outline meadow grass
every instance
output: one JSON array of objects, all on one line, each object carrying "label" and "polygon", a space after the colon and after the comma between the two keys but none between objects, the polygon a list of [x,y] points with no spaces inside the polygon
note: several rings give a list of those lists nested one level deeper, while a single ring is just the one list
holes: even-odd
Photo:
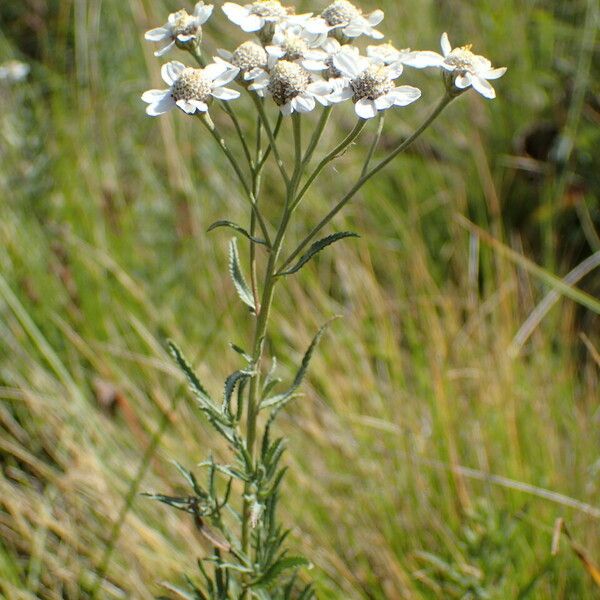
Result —
[{"label": "meadow grass", "polygon": [[[577,550],[591,562],[600,563],[599,347],[598,316],[571,298],[560,299],[522,344],[515,346],[514,336],[552,286],[501,249],[507,246],[559,278],[598,250],[598,83],[588,63],[596,41],[585,37],[598,2],[440,2],[398,3],[386,0],[384,30],[416,48],[436,47],[442,30],[456,43],[471,42],[496,64],[510,67],[492,104],[471,93],[457,100],[412,149],[366,188],[335,221],[335,230],[355,229],[362,238],[342,242],[277,291],[271,340],[285,378],[321,324],[336,313],[344,317],[332,325],[313,360],[304,393],[281,422],[290,447],[282,511],[294,544],[312,559],[319,598],[523,598],[592,599],[598,592],[591,565],[577,556],[563,532],[552,550],[556,520],[562,518]],[[156,121],[144,116],[140,93],[158,83],[158,66],[141,34],[179,5],[155,0],[27,3],[5,0],[0,8],[0,55],[32,62],[28,83],[0,88],[0,562],[0,592],[7,598],[89,598],[98,571],[107,566],[100,598],[153,598],[161,581],[192,571],[204,545],[187,518],[138,496],[137,491],[182,491],[173,458],[192,469],[212,447],[217,457],[223,450],[195,410],[165,347],[166,338],[177,340],[214,392],[238,360],[226,343],[247,344],[251,325],[226,274],[228,236],[205,228],[216,219],[243,217],[244,206],[226,163],[197,124],[176,114]],[[327,170],[306,200],[291,239],[300,237],[347,187],[348,174],[361,168],[352,149]],[[413,131],[442,90],[437,78],[417,73],[426,100],[389,117],[382,147]],[[338,131],[352,127],[351,106],[339,110],[322,146],[333,146]],[[574,153],[564,155],[542,135],[553,127],[576,140]],[[264,195],[267,214],[275,215],[281,199],[268,177]],[[600,288],[593,272],[577,283],[593,304]],[[541,130],[541,156],[522,148]],[[493,246],[470,222],[497,241]]]}]

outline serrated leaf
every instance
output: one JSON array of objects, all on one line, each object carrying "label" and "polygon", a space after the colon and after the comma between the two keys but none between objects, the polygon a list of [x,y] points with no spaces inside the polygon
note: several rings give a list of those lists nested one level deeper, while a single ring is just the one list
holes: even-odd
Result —
[{"label": "serrated leaf", "polygon": [[192,488],[197,495],[201,497],[207,497],[206,492],[202,489],[193,473],[184,468],[180,463],[175,460],[171,461]]},{"label": "serrated leaf", "polygon": [[329,320],[319,329],[303,357],[300,368],[297,372],[291,387],[287,391],[267,399],[260,403],[260,408],[279,407],[291,400],[301,383],[305,375],[314,352],[323,334],[332,320]]},{"label": "serrated leaf", "polygon": [[242,272],[240,264],[236,238],[232,238],[229,245],[229,268],[232,279],[237,292],[241,300],[255,312],[254,298]]},{"label": "serrated leaf", "polygon": [[252,363],[253,361],[252,357],[242,348],[234,343],[230,343],[230,347],[237,353],[243,357],[248,363]]},{"label": "serrated leaf", "polygon": [[254,583],[255,585],[268,586],[273,583],[276,579],[286,571],[292,569],[296,569],[302,567],[312,567],[311,563],[306,558],[297,556],[293,556],[289,557],[285,557],[281,558],[276,562],[259,578]]},{"label": "serrated leaf", "polygon": [[251,377],[254,373],[254,371],[238,370],[228,376],[225,382],[223,401],[223,407],[222,409],[224,414],[230,415],[230,408],[231,398],[237,385],[243,381]]},{"label": "serrated leaf", "polygon": [[191,507],[191,502],[195,499],[188,497],[178,497],[168,496],[160,494],[146,493],[142,493],[141,495],[150,499],[155,500],[168,505],[179,510],[182,510],[193,514],[193,511]]},{"label": "serrated leaf", "polygon": [[191,390],[200,400],[215,409],[215,407],[208,393],[201,383],[198,377],[189,363],[177,345],[173,341],[169,340],[168,345],[171,354],[186,376]]},{"label": "serrated leaf", "polygon": [[351,232],[338,232],[321,239],[311,245],[306,253],[302,255],[295,265],[289,269],[285,271],[277,273],[280,276],[293,274],[297,272],[317,254],[328,246],[342,239],[350,237],[359,237],[358,234]]},{"label": "serrated leaf", "polygon": [[217,228],[223,227],[227,227],[232,229],[238,232],[251,241],[258,244],[267,246],[267,244],[265,240],[252,236],[247,230],[235,223],[227,220],[220,220],[211,224],[209,228],[207,229],[207,233],[212,231]]}]

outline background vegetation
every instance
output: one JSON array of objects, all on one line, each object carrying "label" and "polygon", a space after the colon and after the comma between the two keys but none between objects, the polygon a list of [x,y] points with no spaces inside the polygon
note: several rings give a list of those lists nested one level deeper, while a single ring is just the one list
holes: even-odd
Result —
[{"label": "background vegetation", "polygon": [[[452,105],[411,151],[367,187],[334,226],[361,232],[361,240],[340,243],[279,290],[271,340],[285,376],[320,324],[335,313],[345,315],[332,326],[312,364],[305,394],[285,417],[290,469],[282,507],[295,544],[314,560],[319,598],[533,598],[588,599],[599,596],[591,563],[600,561],[599,327],[593,310],[560,296],[540,321],[530,316],[556,282],[591,255],[590,272],[576,283],[589,297],[598,296],[600,142],[596,32],[598,1],[383,0],[385,31],[402,46],[436,50],[442,30],[457,44],[471,42],[497,65],[510,67],[492,103],[470,93]],[[159,581],[192,571],[205,541],[195,536],[191,521],[137,495],[140,490],[182,490],[172,458],[192,468],[215,443],[191,404],[180,376],[165,352],[165,337],[177,339],[213,389],[238,364],[226,341],[246,344],[250,324],[226,274],[227,235],[204,231],[213,220],[245,214],[228,167],[197,124],[179,114],[155,120],[145,117],[139,95],[157,84],[159,67],[142,35],[180,5],[176,0],[4,0],[0,5],[0,57],[24,59],[33,69],[26,83],[0,86],[0,592],[7,598],[88,598],[98,572],[107,571],[100,598],[151,598],[160,592]],[[358,148],[340,159],[308,197],[298,235],[324,212],[360,163]],[[424,100],[389,117],[384,145],[411,131],[441,92],[440,81],[429,73],[410,72],[424,91]],[[330,144],[353,124],[352,107],[343,107],[327,137]],[[580,557],[562,532],[552,551],[553,528],[562,517]],[[234,30],[213,31],[222,46],[232,44]],[[269,187],[264,198],[276,210],[281,198]]]}]

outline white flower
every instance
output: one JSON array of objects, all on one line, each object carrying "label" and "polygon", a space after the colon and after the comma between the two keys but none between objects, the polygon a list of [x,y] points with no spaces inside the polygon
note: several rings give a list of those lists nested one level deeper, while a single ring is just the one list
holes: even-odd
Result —
[{"label": "white flower", "polygon": [[279,60],[284,60],[293,62],[297,61],[309,70],[320,70],[325,68],[324,62],[327,57],[327,53],[323,50],[318,48],[320,40],[315,40],[314,36],[306,32],[302,25],[286,23],[276,27],[271,43],[264,48],[268,54],[269,60],[269,67],[271,67]]},{"label": "white flower", "polygon": [[259,44],[253,41],[246,41],[240,45],[232,52],[219,48],[218,53],[221,58],[215,57],[215,62],[222,62],[223,59],[228,62],[230,67],[237,68],[243,81],[252,81],[269,76],[265,71],[268,61],[268,55],[264,48]]},{"label": "white flower", "polygon": [[474,54],[471,50],[471,45],[452,49],[448,36],[445,32],[441,38],[441,45],[443,56],[439,56],[439,66],[449,74],[446,80],[450,93],[459,93],[472,86],[476,91],[486,98],[493,99],[496,95],[494,89],[488,81],[500,78],[507,71],[506,67],[498,68],[493,68],[491,62],[483,56]]},{"label": "white flower", "polygon": [[415,51],[408,48],[398,50],[390,43],[378,45],[371,45],[367,47],[367,56],[378,59],[388,65],[398,63],[417,68],[422,68],[440,66],[443,59],[437,52],[429,51]]},{"label": "white flower", "polygon": [[309,112],[315,108],[317,101],[324,106],[328,105],[328,98],[332,90],[330,85],[324,80],[314,80],[310,72],[296,62],[281,60],[275,64],[267,78],[255,82],[248,88],[262,94],[269,94],[279,107],[282,114],[287,116],[294,112],[304,113]]},{"label": "white flower", "polygon": [[30,65],[21,61],[11,60],[0,65],[0,79],[8,82],[9,83],[14,83],[22,81],[26,78],[30,71]]},{"label": "white flower", "polygon": [[174,47],[176,43],[182,44],[186,44],[193,40],[199,40],[201,37],[201,27],[208,19],[212,13],[213,9],[213,5],[206,5],[201,0],[195,6],[193,15],[188,14],[186,10],[181,10],[170,14],[166,24],[160,27],[147,31],[144,39],[155,42],[162,42],[167,41],[167,44],[155,53],[155,56],[161,56],[167,53]]},{"label": "white flower", "polygon": [[394,81],[402,72],[402,66],[399,62],[388,66],[381,61],[360,56],[358,54],[343,50],[333,56],[333,65],[340,72],[347,83],[340,89],[331,94],[329,98],[329,102],[340,102],[350,98],[354,101],[356,114],[363,119],[369,119],[375,117],[380,110],[385,110],[394,106],[405,106],[417,100],[421,95],[421,91],[417,88],[410,86],[402,86],[396,87]]},{"label": "white flower", "polygon": [[347,38],[354,38],[364,35],[377,39],[381,39],[385,36],[374,28],[385,18],[382,10],[376,10],[365,17],[360,9],[347,0],[335,0],[323,10],[320,16],[309,19],[305,22],[304,26],[309,33],[325,37],[329,32],[340,33]]},{"label": "white flower", "polygon": [[197,112],[206,112],[213,97],[222,100],[232,100],[239,97],[240,93],[224,86],[236,77],[240,70],[228,68],[227,63],[211,63],[202,69],[190,68],[177,61],[172,61],[163,65],[161,71],[162,78],[170,87],[166,90],[149,90],[142,95],[142,100],[150,105],[146,109],[147,114],[151,116],[158,116],[171,110],[176,106],[188,114],[193,114]]},{"label": "white flower", "polygon": [[257,0],[254,2],[243,6],[232,2],[225,2],[222,9],[231,22],[241,27],[244,32],[259,32],[264,29],[260,36],[263,41],[269,41],[273,33],[275,25],[284,21],[290,21],[296,23],[301,22],[311,16],[310,14],[300,15],[294,15],[292,8],[283,6],[278,0]]}]

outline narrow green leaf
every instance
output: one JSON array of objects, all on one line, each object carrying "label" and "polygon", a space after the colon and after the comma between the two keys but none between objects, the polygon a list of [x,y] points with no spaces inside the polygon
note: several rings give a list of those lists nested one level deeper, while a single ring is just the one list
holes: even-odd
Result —
[{"label": "narrow green leaf", "polygon": [[208,393],[201,383],[195,372],[178,347],[174,342],[169,340],[168,345],[171,354],[188,379],[191,391],[202,401],[215,408],[213,403]]},{"label": "narrow green leaf", "polygon": [[303,567],[310,568],[312,565],[306,558],[297,556],[293,556],[289,557],[284,557],[280,559],[269,568],[259,579],[255,581],[255,585],[268,586],[273,583],[276,579],[286,571]]},{"label": "narrow green leaf", "polygon": [[255,237],[250,234],[247,230],[233,222],[226,220],[219,220],[210,225],[211,226],[207,229],[207,233],[212,231],[217,228],[222,227],[227,227],[232,229],[236,231],[254,243],[267,246],[266,241]]},{"label": "narrow green leaf", "polygon": [[179,510],[182,510],[186,512],[192,513],[191,503],[192,499],[189,497],[176,497],[168,496],[160,494],[146,493],[142,493],[141,495],[150,499],[155,500],[168,505]]},{"label": "narrow green leaf", "polygon": [[254,311],[255,311],[254,299],[247,283],[241,269],[236,238],[232,238],[229,245],[229,268],[232,279],[237,292],[241,300]]},{"label": "narrow green leaf", "polygon": [[189,484],[197,495],[201,497],[209,497],[203,489],[202,489],[193,473],[184,468],[180,463],[175,460],[171,461]]},{"label": "narrow green leaf", "polygon": [[227,415],[231,415],[230,407],[231,399],[237,385],[243,381],[251,377],[254,373],[254,371],[238,370],[228,376],[225,382],[222,412]]},{"label": "narrow green leaf", "polygon": [[303,357],[301,365],[295,377],[291,387],[287,391],[267,399],[260,403],[260,408],[279,407],[290,401],[299,387],[305,375],[314,352],[321,338],[331,321],[330,319],[319,329]]},{"label": "narrow green leaf", "polygon": [[321,239],[311,245],[306,253],[302,255],[295,265],[288,270],[276,274],[281,276],[285,275],[289,275],[297,272],[317,254],[325,248],[339,240],[350,237],[359,237],[358,234],[351,232],[338,232]]}]

